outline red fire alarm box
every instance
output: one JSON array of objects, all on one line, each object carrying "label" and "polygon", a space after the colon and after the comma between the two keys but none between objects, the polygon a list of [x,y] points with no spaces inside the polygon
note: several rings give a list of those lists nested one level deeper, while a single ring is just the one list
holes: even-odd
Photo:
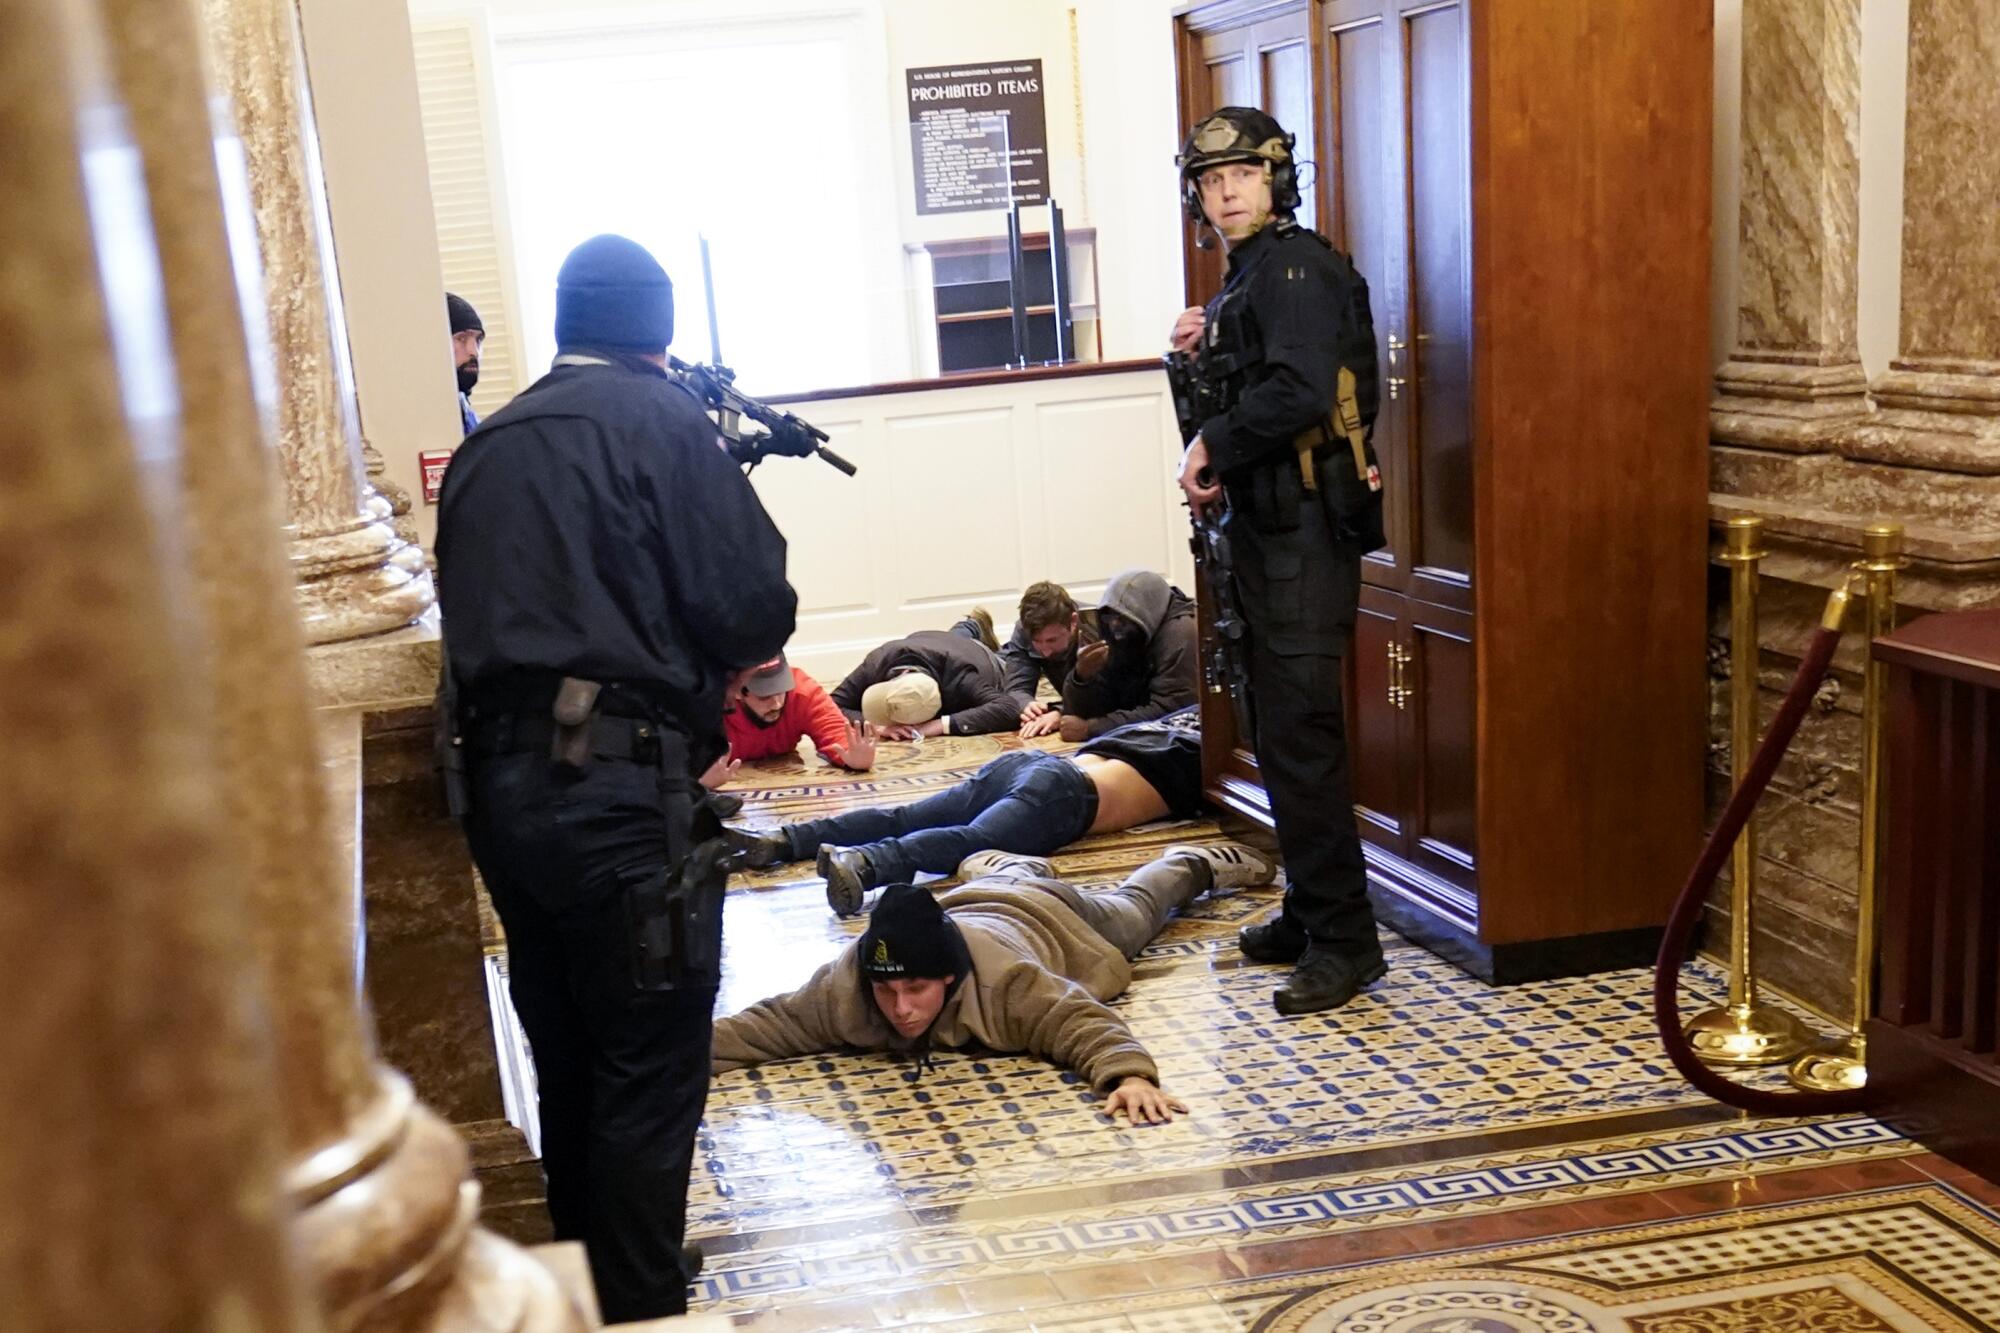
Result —
[{"label": "red fire alarm box", "polygon": [[452,449],[420,451],[419,458],[425,503],[438,504],[445,471],[453,455]]}]

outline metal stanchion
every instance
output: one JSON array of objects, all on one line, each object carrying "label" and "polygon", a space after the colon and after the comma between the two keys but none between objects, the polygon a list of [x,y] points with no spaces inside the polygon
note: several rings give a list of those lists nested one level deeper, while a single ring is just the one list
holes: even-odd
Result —
[{"label": "metal stanchion", "polygon": [[[1732,849],[1730,980],[1728,1003],[1703,1012],[1687,1023],[1684,1030],[1689,1046],[1710,1066],[1740,1067],[1774,1064],[1792,1060],[1815,1043],[1814,1035],[1792,1014],[1758,1000],[1752,941],[1757,873],[1755,820],[1745,824]],[[1723,561],[1731,568],[1731,615],[1732,779],[1740,788],[1757,743],[1758,653],[1758,566],[1765,553],[1761,543],[1764,519],[1743,515],[1726,521]]]},{"label": "metal stanchion", "polygon": [[1859,848],[1858,909],[1853,1004],[1849,1029],[1830,1049],[1801,1056],[1789,1069],[1792,1084],[1811,1091],[1839,1091],[1863,1088],[1867,1082],[1865,1026],[1872,1009],[1883,808],[1886,668],[1874,659],[1873,643],[1893,628],[1897,572],[1902,566],[1903,529],[1898,523],[1871,524],[1864,532],[1863,558],[1854,566],[1866,589],[1866,633],[1870,651],[1864,675],[1863,711],[1862,802]]}]

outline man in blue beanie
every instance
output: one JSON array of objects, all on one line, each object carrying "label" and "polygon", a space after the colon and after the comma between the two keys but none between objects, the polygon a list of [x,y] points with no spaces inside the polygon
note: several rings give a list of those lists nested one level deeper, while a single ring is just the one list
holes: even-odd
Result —
[{"label": "man in blue beanie", "polygon": [[455,751],[464,756],[469,789],[465,834],[508,937],[510,992],[534,1053],[549,1207],[558,1239],[584,1241],[606,1321],[623,1322],[683,1313],[695,1255],[682,1249],[687,1181],[708,1079],[712,1011],[718,983],[723,875],[706,855],[721,827],[696,778],[726,750],[722,705],[754,668],[778,654],[794,630],[796,598],[785,577],[786,545],[743,475],[716,445],[716,426],[664,370],[674,325],[671,282],[649,252],[627,238],[601,235],[576,247],[558,274],[555,367],[476,430],[454,456],[443,486],[437,547],[449,681],[458,687]]}]

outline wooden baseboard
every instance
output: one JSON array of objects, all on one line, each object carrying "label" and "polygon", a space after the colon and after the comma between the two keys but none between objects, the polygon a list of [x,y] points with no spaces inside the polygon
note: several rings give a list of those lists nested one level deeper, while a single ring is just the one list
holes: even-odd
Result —
[{"label": "wooden baseboard", "polygon": [[1897,1131],[1988,1180],[2000,1184],[2000,1118],[1993,1109],[2000,1100],[2000,1066],[1992,1058],[1968,1054],[1951,1041],[1917,1028],[1904,1028],[1876,1018],[1867,1028],[1868,1089],[1874,1115]]},{"label": "wooden baseboard", "polygon": [[1372,845],[1365,845],[1371,902],[1380,923],[1488,984],[1509,985],[1652,965],[1657,955],[1662,930],[1649,928],[1491,945],[1479,938],[1475,899]]}]

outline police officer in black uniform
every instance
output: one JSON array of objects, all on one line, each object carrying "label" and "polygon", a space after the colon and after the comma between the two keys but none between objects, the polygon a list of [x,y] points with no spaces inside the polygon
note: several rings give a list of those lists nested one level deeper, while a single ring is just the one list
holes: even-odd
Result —
[{"label": "police officer in black uniform", "polygon": [[602,235],[577,247],[558,274],[555,368],[472,432],[457,452],[443,484],[437,545],[445,642],[469,797],[463,827],[508,938],[510,991],[536,1060],[543,1158],[556,1237],[585,1242],[604,1316],[614,1322],[682,1313],[697,1255],[681,1248],[691,1156],[708,1082],[711,1017],[718,979],[724,839],[696,779],[723,750],[722,703],[732,680],[778,653],[794,630],[796,597],[785,576],[786,545],[743,475],[718,446],[716,427],[664,368],[674,315],[668,276],[639,244]]},{"label": "police officer in black uniform", "polygon": [[1196,126],[1177,160],[1189,217],[1220,237],[1229,257],[1225,288],[1205,309],[1184,311],[1172,334],[1173,350],[1191,353],[1218,406],[1188,446],[1179,480],[1197,517],[1223,505],[1247,647],[1255,747],[1288,874],[1282,915],[1239,932],[1240,948],[1251,959],[1296,965],[1273,999],[1282,1014],[1337,1008],[1384,973],[1353,808],[1341,693],[1341,662],[1355,622],[1362,555],[1382,545],[1380,476],[1367,437],[1376,399],[1375,348],[1365,284],[1347,257],[1293,218],[1299,201],[1292,137],[1261,110],[1226,106]]}]

